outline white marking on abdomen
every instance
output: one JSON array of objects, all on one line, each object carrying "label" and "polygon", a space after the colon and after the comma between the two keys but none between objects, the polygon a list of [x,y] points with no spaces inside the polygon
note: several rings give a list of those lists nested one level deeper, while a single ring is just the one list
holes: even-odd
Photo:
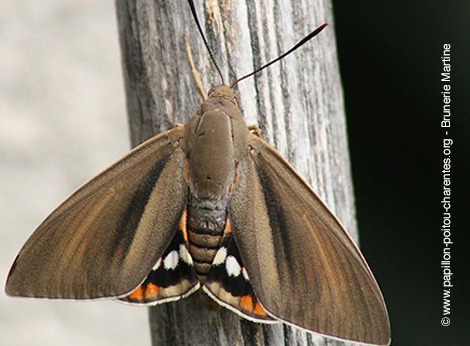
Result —
[{"label": "white marking on abdomen", "polygon": [[165,269],[169,270],[173,270],[177,267],[179,259],[178,251],[174,250],[167,255],[163,261],[163,266],[164,264]]},{"label": "white marking on abdomen", "polygon": [[219,265],[225,262],[225,260],[227,256],[227,248],[223,247],[220,247],[216,254],[213,261],[213,265]]},{"label": "white marking on abdomen", "polygon": [[188,251],[186,245],[180,245],[179,250],[179,255],[182,260],[189,265],[193,265],[193,261],[191,256]]},{"label": "white marking on abdomen", "polygon": [[229,276],[233,276],[236,277],[240,275],[242,269],[236,258],[233,256],[228,256],[226,262],[225,267],[226,265],[226,270]]}]

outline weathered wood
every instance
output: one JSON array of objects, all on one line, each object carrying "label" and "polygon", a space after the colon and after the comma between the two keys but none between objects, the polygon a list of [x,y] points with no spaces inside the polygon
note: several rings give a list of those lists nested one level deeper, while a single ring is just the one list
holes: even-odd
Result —
[{"label": "weathered wood", "polygon": [[[306,178],[339,218],[348,230],[357,238],[342,94],[335,46],[333,20],[330,1],[302,0],[281,1],[227,0],[196,1],[196,6],[207,37],[226,80],[232,81],[278,56],[323,22],[327,22],[331,25],[317,37],[292,55],[265,71],[239,84],[242,106],[247,122],[259,124],[265,139],[273,143]],[[184,48],[183,33],[188,32],[196,65],[207,88],[221,83],[198,34],[187,3],[183,1],[145,0],[116,0],[132,144],[136,145],[146,139],[187,119],[195,113],[201,101],[189,68]],[[210,311],[201,304],[202,294],[195,295],[175,303],[160,305],[149,310],[153,345],[344,345],[282,325],[261,325],[242,320],[235,314],[223,308],[218,311]]]}]

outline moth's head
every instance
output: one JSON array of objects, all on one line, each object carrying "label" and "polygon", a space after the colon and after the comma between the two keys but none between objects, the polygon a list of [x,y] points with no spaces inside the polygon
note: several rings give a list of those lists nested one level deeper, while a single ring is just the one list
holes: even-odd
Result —
[{"label": "moth's head", "polygon": [[235,105],[238,106],[240,97],[239,96],[239,92],[235,90],[234,89],[234,88],[228,85],[223,84],[218,86],[217,86],[210,89],[208,93],[208,97],[211,98],[223,98],[230,101],[231,102]]}]

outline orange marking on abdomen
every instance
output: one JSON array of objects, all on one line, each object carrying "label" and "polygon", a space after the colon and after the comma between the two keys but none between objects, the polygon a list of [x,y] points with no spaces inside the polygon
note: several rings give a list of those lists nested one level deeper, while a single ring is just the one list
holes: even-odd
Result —
[{"label": "orange marking on abdomen", "polygon": [[145,298],[147,299],[152,298],[156,298],[158,295],[159,287],[156,285],[152,283],[149,283],[146,288],[145,291]]},{"label": "orange marking on abdomen", "polygon": [[185,208],[181,217],[179,224],[179,228],[183,233],[183,235],[185,242],[188,242],[187,222],[187,209]]},{"label": "orange marking on abdomen", "polygon": [[250,312],[254,311],[253,310],[253,300],[251,296],[247,295],[248,296],[242,296],[240,299],[240,304],[242,308]]},{"label": "orange marking on abdomen", "polygon": [[244,296],[240,297],[240,304],[242,308],[246,310],[246,311],[258,316],[267,317],[267,313],[261,305],[257,300],[257,299],[249,295]]},{"label": "orange marking on abdomen", "polygon": [[131,293],[130,293],[128,297],[131,299],[136,300],[142,301],[144,296],[144,293],[141,285],[140,285]]},{"label": "orange marking on abdomen", "polygon": [[232,233],[232,227],[231,223],[230,218],[227,217],[226,224],[224,232],[224,236],[225,236],[230,233]]},{"label": "orange marking on abdomen", "polygon": [[254,312],[256,315],[263,316],[267,317],[267,313],[266,312],[259,302],[256,302],[255,309],[254,307]]}]

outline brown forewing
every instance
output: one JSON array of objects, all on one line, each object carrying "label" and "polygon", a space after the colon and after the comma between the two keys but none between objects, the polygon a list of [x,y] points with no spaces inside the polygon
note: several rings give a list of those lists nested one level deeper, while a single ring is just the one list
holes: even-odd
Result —
[{"label": "brown forewing", "polygon": [[380,290],[367,264],[356,246],[335,217],[288,162],[271,146],[252,134],[249,145],[249,156],[239,164],[239,180],[234,192],[230,209],[230,215],[233,225],[233,232],[255,293],[268,313],[279,319],[305,329],[336,338],[374,344],[387,345],[390,341],[390,330],[387,312]]},{"label": "brown forewing", "polygon": [[145,142],[108,169],[84,185],[65,201],[42,223],[25,244],[17,257],[8,277],[6,293],[13,296],[77,299],[88,299],[119,296],[128,293],[144,279],[171,240],[177,229],[178,222],[187,200],[187,187],[183,180],[184,154],[180,146],[182,127],[177,127]]}]

